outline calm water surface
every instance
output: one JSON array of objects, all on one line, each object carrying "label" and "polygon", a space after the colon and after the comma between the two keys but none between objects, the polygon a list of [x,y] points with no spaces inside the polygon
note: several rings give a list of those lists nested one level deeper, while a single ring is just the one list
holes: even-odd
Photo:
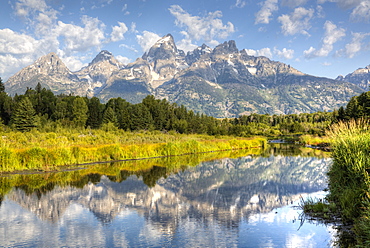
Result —
[{"label": "calm water surface", "polygon": [[[183,162],[171,169],[162,167],[159,160],[143,170],[131,170],[139,166],[133,162],[103,165],[85,170],[37,175],[14,175],[1,179],[0,232],[0,247],[243,247],[331,247],[337,231],[331,226],[300,221],[300,211],[295,208],[300,196],[312,195],[322,198],[327,185],[325,173],[331,159],[317,157],[284,155],[272,151],[266,156],[244,156],[236,159],[226,158],[200,163],[196,166],[189,166]],[[140,166],[146,163],[152,163],[148,160],[141,162]]]}]

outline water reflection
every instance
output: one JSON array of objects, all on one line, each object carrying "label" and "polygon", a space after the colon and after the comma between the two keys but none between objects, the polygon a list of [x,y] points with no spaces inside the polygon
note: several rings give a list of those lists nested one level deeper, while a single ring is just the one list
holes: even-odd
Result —
[{"label": "water reflection", "polygon": [[[282,151],[277,148],[262,156],[249,156],[233,159],[228,158],[199,163],[196,167],[189,166],[163,167],[158,164],[144,170],[120,170],[115,173],[90,173],[83,175],[79,172],[63,172],[64,182],[55,180],[61,173],[49,174],[50,182],[40,180],[41,186],[32,184],[32,178],[40,175],[22,176],[22,180],[31,184],[23,183],[7,192],[5,199],[0,208],[0,237],[0,243],[6,246],[22,245],[31,246],[89,246],[124,247],[131,246],[154,247],[283,247],[299,243],[305,246],[322,242],[321,235],[326,235],[324,239],[328,242],[330,235],[324,226],[307,225],[309,230],[305,232],[297,231],[300,223],[295,223],[298,217],[290,206],[300,195],[322,191],[326,186],[325,172],[330,159],[305,156],[288,156],[278,155]],[[111,171],[112,167],[129,166],[130,165],[105,165],[105,171]]]}]

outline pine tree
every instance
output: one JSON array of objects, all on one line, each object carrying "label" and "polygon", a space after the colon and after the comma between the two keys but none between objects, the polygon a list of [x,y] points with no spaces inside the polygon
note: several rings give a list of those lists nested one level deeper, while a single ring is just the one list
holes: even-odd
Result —
[{"label": "pine tree", "polygon": [[132,125],[131,129],[134,130],[142,130],[147,129],[145,130],[151,129],[153,124],[153,120],[149,110],[148,109],[144,104],[140,103],[139,104],[133,105],[130,112],[131,112]]},{"label": "pine tree", "polygon": [[88,113],[87,126],[89,126],[94,129],[99,128],[101,124],[102,120],[102,112],[103,104],[101,104],[99,98],[95,97],[92,97],[88,102],[88,109],[89,109]]},{"label": "pine tree", "polygon": [[113,126],[118,126],[117,116],[116,115],[112,107],[109,107],[105,110],[103,118],[103,123],[111,123],[115,125]]},{"label": "pine tree", "polygon": [[85,127],[88,117],[87,112],[88,114],[88,107],[84,99],[80,97],[76,97],[73,102],[72,109],[73,121],[77,127]]},{"label": "pine tree", "polygon": [[0,79],[0,93],[3,92],[5,92],[5,87],[2,81],[1,76]]},{"label": "pine tree", "polygon": [[56,120],[62,120],[66,118],[67,118],[68,112],[68,103],[65,101],[58,101],[56,104],[56,106],[54,114],[52,116],[53,119]]},{"label": "pine tree", "polygon": [[37,116],[32,104],[28,97],[25,97],[19,101],[15,109],[11,119],[11,122],[17,130],[22,131],[22,132],[29,131],[33,128],[38,126],[39,122],[39,120],[38,116]]}]

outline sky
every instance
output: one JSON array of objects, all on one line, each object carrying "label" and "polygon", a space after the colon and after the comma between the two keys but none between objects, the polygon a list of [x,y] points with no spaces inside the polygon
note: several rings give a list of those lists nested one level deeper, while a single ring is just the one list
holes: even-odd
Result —
[{"label": "sky", "polygon": [[31,64],[38,58],[51,52],[56,52],[71,71],[76,71],[87,65],[101,50],[108,50],[122,63],[127,64],[134,61],[146,51],[162,36],[172,34],[178,47],[186,52],[191,51],[204,43],[213,48],[224,41],[234,40],[239,50],[245,49],[249,55],[262,56],[288,64],[302,72],[316,76],[335,78],[339,75],[345,75],[370,64],[370,0],[209,0],[45,0],[0,0],[0,77],[5,81],[21,69]]}]

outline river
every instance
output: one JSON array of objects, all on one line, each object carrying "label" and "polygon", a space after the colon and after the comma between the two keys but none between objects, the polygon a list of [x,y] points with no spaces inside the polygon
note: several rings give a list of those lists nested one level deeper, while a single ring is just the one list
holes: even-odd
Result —
[{"label": "river", "polygon": [[44,174],[10,175],[1,178],[0,233],[0,247],[293,247],[332,247],[336,236],[336,229],[332,226],[301,220],[301,210],[296,208],[301,197],[324,197],[327,184],[326,171],[331,162],[329,157],[303,154],[298,147],[286,149],[285,145],[279,144],[260,155],[249,155],[202,161],[195,156],[183,156],[170,158],[95,165],[85,168]]}]

